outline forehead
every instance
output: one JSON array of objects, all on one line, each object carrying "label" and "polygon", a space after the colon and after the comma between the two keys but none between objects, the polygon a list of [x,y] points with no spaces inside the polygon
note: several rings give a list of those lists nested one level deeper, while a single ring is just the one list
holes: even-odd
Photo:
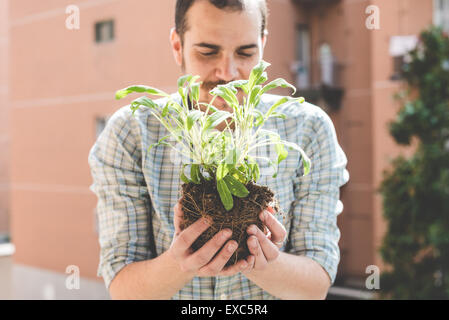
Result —
[{"label": "forehead", "polygon": [[209,3],[209,0],[201,0],[195,2],[188,11],[186,16],[188,28],[185,34],[186,39],[191,38],[196,41],[200,40],[205,42],[230,41],[228,42],[256,41],[260,35],[262,22],[261,14],[256,1],[246,1],[244,10],[240,11],[236,10],[220,9]]}]

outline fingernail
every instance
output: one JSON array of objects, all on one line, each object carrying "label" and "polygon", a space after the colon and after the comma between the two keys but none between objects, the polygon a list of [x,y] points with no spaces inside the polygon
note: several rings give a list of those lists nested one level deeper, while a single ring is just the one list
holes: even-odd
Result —
[{"label": "fingernail", "polygon": [[245,261],[243,262],[242,263],[240,267],[240,269],[245,269],[248,265],[249,264]]},{"label": "fingernail", "polygon": [[230,243],[228,246],[228,251],[231,252],[235,250],[237,246],[235,243]]},{"label": "fingernail", "polygon": [[251,226],[250,227],[250,231],[252,234],[256,234],[257,232],[257,226],[253,225]]},{"label": "fingernail", "polygon": [[252,237],[254,238],[251,238],[250,243],[251,247],[256,248],[257,248],[257,242],[256,238]]},{"label": "fingernail", "polygon": [[232,232],[231,230],[227,229],[225,230],[224,230],[222,235],[224,239],[225,239],[231,236]]}]

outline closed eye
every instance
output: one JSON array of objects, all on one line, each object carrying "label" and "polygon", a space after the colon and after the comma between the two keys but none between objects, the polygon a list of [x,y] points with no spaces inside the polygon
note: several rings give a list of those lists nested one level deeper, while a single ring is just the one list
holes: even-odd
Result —
[{"label": "closed eye", "polygon": [[251,57],[255,54],[249,54],[241,52],[239,53],[238,54],[245,57]]},{"label": "closed eye", "polygon": [[211,56],[215,54],[217,54],[217,52],[208,52],[206,53],[200,52],[201,55],[206,56]]}]

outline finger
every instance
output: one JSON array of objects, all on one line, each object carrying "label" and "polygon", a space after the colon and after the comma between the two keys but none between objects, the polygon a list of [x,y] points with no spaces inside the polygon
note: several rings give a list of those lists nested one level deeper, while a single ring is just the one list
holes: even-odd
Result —
[{"label": "finger", "polygon": [[231,229],[224,229],[216,234],[214,237],[207,242],[197,251],[187,258],[186,264],[192,266],[196,269],[199,269],[199,272],[205,274],[211,274],[218,273],[228,261],[232,254],[237,249],[237,245],[236,241],[229,241],[215,258],[212,260],[214,256],[223,246],[226,241],[231,237],[232,233]]},{"label": "finger", "polygon": [[255,258],[253,255],[249,255],[246,260],[248,265],[245,269],[241,271],[244,275],[245,274],[249,272],[254,268]]},{"label": "finger", "polygon": [[175,241],[173,249],[177,255],[182,255],[186,253],[189,249],[195,240],[205,231],[210,227],[210,223],[208,219],[204,217],[202,217],[181,232]]},{"label": "finger", "polygon": [[279,250],[277,246],[267,238],[267,237],[257,226],[253,225],[251,225],[248,229],[248,233],[251,234],[257,238],[259,246],[260,246],[265,257],[267,261],[271,261],[277,258],[279,254]]},{"label": "finger", "polygon": [[256,236],[250,236],[247,243],[248,243],[248,247],[251,254],[254,255],[255,259],[254,265],[254,269],[262,269],[266,266],[267,262],[267,261],[263,253]]},{"label": "finger", "polygon": [[183,220],[183,213],[180,202],[178,201],[174,207],[174,221],[175,235],[179,235],[180,234],[182,230],[181,230],[180,226]]},{"label": "finger", "polygon": [[224,276],[231,276],[238,273],[239,272],[243,272],[248,266],[248,262],[245,260],[241,260],[239,261],[233,265],[230,266],[222,269],[220,273],[217,275]]},{"label": "finger", "polygon": [[265,210],[263,211],[262,211],[259,217],[271,232],[271,241],[274,242],[282,242],[284,241],[287,234],[287,233],[284,227],[269,211]]}]

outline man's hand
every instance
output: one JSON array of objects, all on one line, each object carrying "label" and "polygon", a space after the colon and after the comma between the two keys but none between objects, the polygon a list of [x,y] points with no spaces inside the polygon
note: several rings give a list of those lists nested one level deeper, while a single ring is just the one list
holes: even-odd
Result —
[{"label": "man's hand", "polygon": [[247,243],[250,253],[255,256],[254,264],[250,266],[246,272],[250,272],[252,269],[257,270],[264,270],[267,264],[277,259],[279,255],[279,250],[282,246],[286,238],[287,233],[284,227],[273,215],[274,209],[268,206],[268,210],[262,211],[259,217],[266,226],[267,226],[268,230],[267,234],[262,231],[256,225],[252,225],[246,230],[250,236]]},{"label": "man's hand", "polygon": [[206,218],[201,218],[187,228],[181,231],[180,225],[183,218],[183,214],[179,200],[174,209],[174,221],[175,233],[169,252],[178,263],[181,270],[193,276],[215,276],[220,275],[225,276],[229,276],[249,270],[254,263],[254,257],[248,257],[246,261],[242,260],[227,268],[223,268],[237,248],[237,242],[233,240],[228,241],[232,234],[232,230],[224,229],[219,232],[199,249],[193,253],[191,246],[200,235],[211,226]]}]

